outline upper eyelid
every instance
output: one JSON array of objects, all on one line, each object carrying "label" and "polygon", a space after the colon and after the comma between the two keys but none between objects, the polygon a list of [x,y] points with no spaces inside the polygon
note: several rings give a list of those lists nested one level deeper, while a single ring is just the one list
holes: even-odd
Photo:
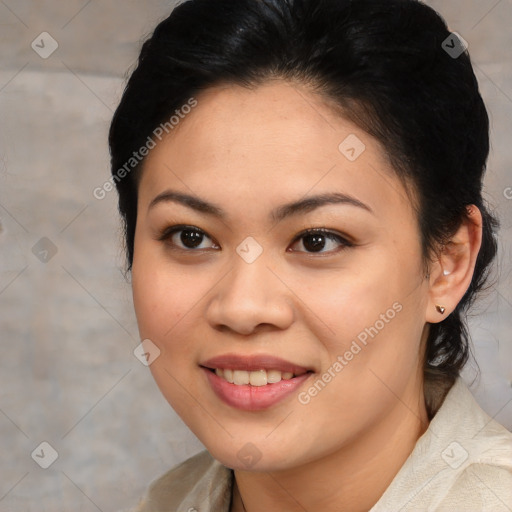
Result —
[{"label": "upper eyelid", "polygon": [[[300,239],[309,234],[316,234],[318,233],[323,235],[329,239],[338,239],[341,243],[343,245],[347,247],[351,247],[355,245],[353,241],[348,236],[338,232],[337,230],[333,230],[326,228],[309,228],[302,231],[294,237],[291,245],[293,245],[299,241]],[[311,252],[307,252],[307,254],[326,254],[332,251],[326,251],[326,253],[316,252],[318,253]]]},{"label": "upper eyelid", "polygon": [[[319,233],[324,235],[329,238],[335,238],[339,239],[347,245],[353,245],[353,243],[348,236],[331,229],[322,227],[311,227],[302,230],[293,238],[291,244],[294,244],[303,237],[309,234],[314,234]],[[204,230],[198,227],[199,226],[178,224],[170,226],[162,230],[161,234],[157,237],[161,242],[173,235],[181,231],[187,230],[199,232],[203,234],[211,240],[215,245],[220,245],[215,238],[211,236]],[[183,249],[190,252],[194,252],[194,249]]]},{"label": "upper eyelid", "polygon": [[327,228],[306,228],[298,233],[295,237],[294,240],[306,235],[319,233],[328,236],[333,236],[341,238],[348,242],[350,241],[348,236],[341,233],[336,230],[334,230]]},{"label": "upper eyelid", "polygon": [[168,236],[177,232],[187,230],[200,232],[204,234],[210,238],[212,238],[206,231],[194,225],[177,224],[175,225],[170,225],[158,231],[158,237],[162,239]]}]

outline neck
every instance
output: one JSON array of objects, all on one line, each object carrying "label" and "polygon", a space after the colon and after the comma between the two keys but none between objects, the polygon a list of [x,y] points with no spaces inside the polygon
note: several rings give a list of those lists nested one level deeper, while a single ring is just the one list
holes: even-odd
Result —
[{"label": "neck", "polygon": [[428,420],[421,388],[421,400],[414,401],[414,406],[408,400],[406,407],[402,401],[398,400],[395,408],[381,421],[356,439],[337,451],[321,458],[298,467],[270,472],[252,472],[235,470],[232,512],[259,512],[269,510],[286,510],[290,512],[302,512],[306,510],[321,510],[325,512],[348,510],[357,512],[367,511],[372,508],[382,495],[402,466],[414,448],[416,442],[427,429]]}]

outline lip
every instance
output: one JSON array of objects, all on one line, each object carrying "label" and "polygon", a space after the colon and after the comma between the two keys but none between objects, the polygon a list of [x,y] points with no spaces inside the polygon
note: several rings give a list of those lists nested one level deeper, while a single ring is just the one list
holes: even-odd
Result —
[{"label": "lip", "polygon": [[[214,392],[224,403],[235,408],[246,411],[257,411],[266,409],[282,401],[288,396],[296,391],[313,373],[308,372],[290,379],[284,379],[277,383],[268,384],[263,386],[237,385],[228,382],[224,379],[218,376],[207,367],[203,366],[201,368]],[[216,366],[218,369],[222,366]]]},{"label": "lip", "polygon": [[199,365],[211,369],[217,369],[215,368],[251,371],[256,371],[261,369],[270,370],[277,370],[283,372],[290,372],[300,376],[309,371],[313,371],[313,369],[304,367],[274,356],[266,354],[243,355],[231,354],[225,354],[209,359]]}]

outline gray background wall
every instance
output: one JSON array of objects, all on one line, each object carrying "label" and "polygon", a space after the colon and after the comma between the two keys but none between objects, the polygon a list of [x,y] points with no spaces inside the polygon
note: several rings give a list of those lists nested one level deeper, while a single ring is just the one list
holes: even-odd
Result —
[{"label": "gray background wall", "polygon": [[[134,63],[142,40],[176,3],[163,1],[79,0],[66,1],[0,0],[0,300],[0,511],[95,511],[126,510],[136,503],[149,481],[202,448],[162,398],[147,369],[131,353],[139,342],[129,287],[120,270],[123,264],[115,195],[112,191],[103,201],[93,198],[92,191],[109,177],[107,139],[108,124],[123,87],[123,75]],[[501,244],[497,288],[490,292],[472,321],[475,354],[483,376],[470,388],[486,411],[512,429],[512,275],[512,146],[510,142],[512,111],[512,0],[447,0],[428,2],[443,14],[451,27],[466,38],[491,116],[493,146],[487,179],[487,196],[502,217]],[[45,60],[30,47],[41,32],[47,32],[58,42],[58,49]],[[39,466],[52,462],[52,449],[39,443],[48,442],[59,456],[46,470]],[[469,365],[464,376],[470,382],[474,373]],[[44,39],[45,50],[51,47],[49,38]]]}]

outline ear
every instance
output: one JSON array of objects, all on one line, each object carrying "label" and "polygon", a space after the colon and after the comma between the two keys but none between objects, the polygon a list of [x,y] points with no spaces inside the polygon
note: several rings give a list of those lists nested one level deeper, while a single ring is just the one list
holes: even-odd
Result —
[{"label": "ear", "polygon": [[443,246],[436,260],[431,264],[429,282],[429,299],[427,303],[426,321],[430,323],[438,323],[445,319],[457,306],[469,287],[473,276],[477,256],[480,249],[482,237],[482,218],[480,210],[474,205],[469,205],[467,209],[467,216],[457,231],[447,244]]}]

